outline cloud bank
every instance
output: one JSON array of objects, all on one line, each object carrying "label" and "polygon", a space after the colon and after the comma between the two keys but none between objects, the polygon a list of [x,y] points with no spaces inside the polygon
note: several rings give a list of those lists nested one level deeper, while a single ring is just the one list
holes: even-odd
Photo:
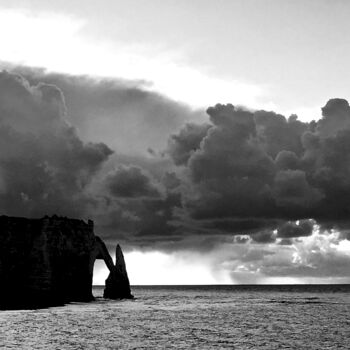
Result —
[{"label": "cloud bank", "polygon": [[21,67],[22,74],[2,72],[0,78],[0,209],[6,215],[38,216],[55,214],[94,219],[98,233],[110,242],[121,241],[130,249],[154,250],[166,252],[192,252],[210,262],[214,272],[224,270],[234,282],[255,283],[267,278],[286,277],[330,278],[348,278],[350,255],[349,237],[350,227],[350,107],[345,99],[330,99],[322,109],[322,119],[303,123],[294,114],[287,118],[270,111],[254,111],[228,104],[208,108],[206,117],[199,111],[193,111],[180,104],[153,93],[142,91],[142,83],[99,80],[50,74]]},{"label": "cloud bank", "polygon": [[[348,152],[350,136],[350,108],[348,102],[342,99],[331,99],[322,109],[322,119],[308,123],[300,122],[294,114],[287,119],[273,112],[259,111],[251,111],[231,105],[217,105],[208,109],[211,125],[187,125],[177,134],[172,136],[168,152],[175,164],[184,166],[191,191],[184,192],[184,204],[190,217],[198,221],[216,220],[225,226],[225,230],[234,233],[247,230],[246,225],[247,221],[253,225],[247,229],[262,229],[270,226],[277,229],[276,222],[281,222],[310,219],[328,227],[349,226],[350,173]],[[195,138],[189,130],[198,130]]]},{"label": "cloud bank", "polygon": [[93,204],[93,200],[85,190],[93,177],[103,164],[113,152],[105,143],[84,143],[79,137],[76,129],[67,122],[65,101],[61,90],[55,86],[43,83],[33,86],[29,85],[28,81],[18,75],[2,72],[0,76],[0,181],[1,185],[0,196],[0,209],[3,214],[13,215],[36,216],[58,213],[64,215],[82,215],[89,204]]}]

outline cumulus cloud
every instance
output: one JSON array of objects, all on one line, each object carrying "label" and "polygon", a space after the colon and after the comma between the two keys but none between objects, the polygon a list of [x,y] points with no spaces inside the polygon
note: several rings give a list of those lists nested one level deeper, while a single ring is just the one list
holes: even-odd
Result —
[{"label": "cumulus cloud", "polygon": [[12,215],[35,216],[49,214],[81,215],[92,200],[87,194],[85,189],[102,165],[112,153],[111,149],[103,143],[84,143],[79,137],[76,129],[67,122],[66,107],[62,92],[57,86],[41,83],[32,87],[24,77],[3,71],[0,75],[0,170],[2,189],[0,195],[0,204],[1,212]]},{"label": "cumulus cloud", "polygon": [[318,122],[317,127],[317,131],[319,135],[323,138],[336,135],[337,132],[343,129],[350,129],[350,122],[349,118],[350,112],[350,108],[349,103],[344,99],[336,98],[328,101],[326,105],[322,109],[322,114],[323,118]]},{"label": "cumulus cloud", "polygon": [[[39,216],[54,214],[94,219],[98,233],[114,242],[121,239],[136,245],[152,244],[153,237],[166,237],[176,232],[176,225],[173,224],[175,207],[181,207],[181,195],[177,190],[181,181],[168,165],[169,161],[163,158],[148,158],[144,156],[127,155],[111,158],[113,151],[104,143],[83,141],[77,128],[72,126],[73,121],[62,90],[53,84],[41,83],[32,86],[23,76],[3,71],[0,75],[0,210],[4,215]],[[100,93],[106,94],[107,89],[104,83]],[[111,90],[115,94],[115,87],[112,83]],[[129,136],[129,141],[133,142],[134,138]],[[72,89],[79,90],[76,85]]]},{"label": "cumulus cloud", "polygon": [[[250,222],[261,223],[261,231],[269,227],[276,229],[284,222],[312,218],[321,223],[337,225],[339,221],[349,221],[350,175],[350,159],[347,151],[350,147],[350,108],[346,100],[332,99],[322,108],[323,118],[316,122],[304,123],[299,121],[295,115],[286,118],[273,112],[253,111],[231,105],[217,105],[207,110],[211,124],[202,135],[197,132],[195,145],[186,154],[186,163],[174,159],[175,164],[187,164],[185,173],[186,181],[190,181],[189,189],[183,194],[185,206],[190,216],[198,221],[211,219],[214,224],[218,220],[229,219],[232,233],[244,230],[244,226],[240,227],[240,223]],[[170,136],[170,155],[174,148],[174,140],[176,140],[176,150],[184,150],[193,140],[193,134],[186,125],[177,135]],[[197,130],[193,124],[190,130]],[[252,227],[254,234],[257,229]]]},{"label": "cumulus cloud", "polygon": [[278,261],[282,258],[277,255],[272,259],[267,259],[261,263],[261,272],[269,276],[310,277],[322,278],[323,277],[328,278],[341,277],[345,278],[350,277],[349,271],[350,263],[350,245],[340,238],[338,233],[332,233],[328,232],[323,234],[316,233],[309,237],[305,237],[295,242],[292,247],[285,249],[284,253],[285,257],[284,264],[278,264]]},{"label": "cumulus cloud", "polygon": [[[273,112],[253,111],[231,105],[217,105],[207,110],[211,124],[202,134],[198,133],[193,144],[193,136],[187,125],[177,134],[170,137],[169,152],[175,164],[185,168],[180,173],[182,184],[183,210],[190,219],[189,232],[193,234],[224,236],[231,235],[232,243],[224,243],[232,249],[232,255],[226,255],[224,263],[234,281],[244,283],[256,283],[260,281],[280,281],[276,278],[292,278],[289,282],[308,281],[325,281],[336,276],[341,281],[347,281],[348,275],[350,245],[343,242],[348,242],[350,223],[350,157],[350,107],[346,100],[332,98],[322,109],[322,119],[306,123],[300,122],[295,115],[286,118]],[[174,157],[174,150],[184,157],[182,162]],[[191,124],[191,130],[202,130],[203,124],[197,128]],[[202,229],[199,234],[195,227]],[[255,256],[251,261],[248,256]]]},{"label": "cumulus cloud", "polygon": [[283,116],[273,112],[261,111],[256,111],[253,115],[260,145],[264,148],[265,152],[275,159],[276,157],[281,151],[294,153],[299,156],[303,151],[301,137],[304,132],[309,129],[310,124],[299,121],[297,115],[292,115],[287,119]]},{"label": "cumulus cloud", "polygon": [[239,109],[237,111],[233,105],[218,105],[214,108],[209,108],[208,113],[213,124],[206,136],[201,142],[201,146],[190,158],[188,162],[188,170],[196,192],[195,196],[187,198],[187,204],[192,216],[197,218],[234,217],[242,218],[253,217],[258,217],[271,208],[265,204],[272,200],[269,184],[274,172],[273,158],[266,154],[258,142],[253,114],[251,112]]},{"label": "cumulus cloud", "polygon": [[125,198],[150,197],[160,197],[160,191],[152,181],[149,175],[148,175],[140,168],[136,166],[121,166],[109,174],[106,179],[106,183],[109,190],[112,195],[116,197]]},{"label": "cumulus cloud", "polygon": [[298,238],[299,239],[282,239],[285,241],[289,240],[293,243],[286,242],[277,244],[269,242],[269,244],[262,244],[258,242],[251,241],[244,244],[233,244],[228,248],[232,253],[227,253],[227,249],[221,252],[222,257],[233,281],[237,283],[315,283],[326,283],[333,282],[348,283],[350,277],[349,273],[350,255],[350,242],[341,238],[339,232],[320,232],[317,228],[311,235]]},{"label": "cumulus cloud", "polygon": [[186,124],[184,128],[182,128],[178,134],[174,134],[170,136],[168,143],[168,152],[171,157],[176,165],[182,165],[186,164],[193,152],[195,152],[199,147],[202,140],[206,135],[210,127],[210,124],[198,124]]},{"label": "cumulus cloud", "polygon": [[274,181],[274,196],[277,207],[298,208],[303,208],[307,209],[313,206],[322,199],[323,195],[321,191],[311,187],[306,178],[306,173],[301,170],[285,170],[277,172]]}]

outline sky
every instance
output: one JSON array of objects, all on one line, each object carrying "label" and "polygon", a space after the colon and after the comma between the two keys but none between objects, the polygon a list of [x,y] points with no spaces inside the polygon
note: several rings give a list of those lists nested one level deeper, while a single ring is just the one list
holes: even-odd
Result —
[{"label": "sky", "polygon": [[[123,245],[131,284],[299,283],[350,283],[350,157],[350,112],[348,92],[350,49],[348,44],[350,5],[349,1],[211,0],[135,0],[126,1],[106,0],[77,0],[50,2],[42,0],[0,1],[0,86],[0,209],[3,214],[34,217],[53,214],[94,219],[97,234],[105,240],[112,252],[117,241]],[[95,268],[95,283],[102,284],[108,271],[98,261]]]}]

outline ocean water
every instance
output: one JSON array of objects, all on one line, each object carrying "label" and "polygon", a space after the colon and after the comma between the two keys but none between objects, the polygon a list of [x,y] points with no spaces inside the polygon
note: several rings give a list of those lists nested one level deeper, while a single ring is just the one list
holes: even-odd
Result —
[{"label": "ocean water", "polygon": [[132,287],[135,300],[115,301],[102,299],[103,288],[93,287],[97,302],[85,303],[75,303],[64,306],[38,310],[14,311],[0,311],[0,349],[125,349],[318,349],[350,349],[350,285],[309,286],[214,286]]}]

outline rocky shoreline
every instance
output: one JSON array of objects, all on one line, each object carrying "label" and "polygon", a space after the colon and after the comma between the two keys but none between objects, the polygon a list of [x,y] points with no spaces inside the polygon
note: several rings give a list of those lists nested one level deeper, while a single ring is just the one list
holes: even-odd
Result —
[{"label": "rocky shoreline", "polygon": [[61,305],[71,302],[86,302],[94,300],[92,293],[93,267],[96,259],[103,259],[111,272],[106,282],[104,297],[112,299],[133,298],[131,291],[123,254],[119,244],[116,250],[116,263],[114,263],[103,240],[95,235],[93,222],[54,216],[50,217],[46,216],[40,219],[34,219],[0,216],[0,309],[18,309],[37,308]]}]

